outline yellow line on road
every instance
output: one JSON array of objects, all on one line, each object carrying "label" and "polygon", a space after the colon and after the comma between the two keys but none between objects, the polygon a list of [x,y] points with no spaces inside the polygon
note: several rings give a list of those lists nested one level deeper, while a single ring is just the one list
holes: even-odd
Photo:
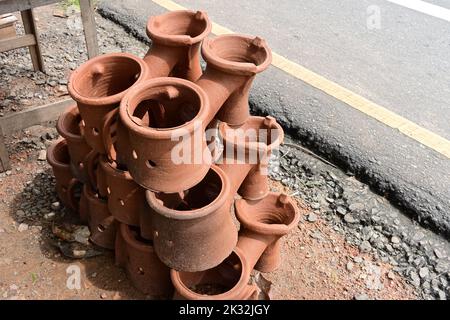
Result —
[{"label": "yellow line on road", "polygon": [[[450,141],[387,109],[343,87],[296,63],[291,61],[273,51],[273,56],[272,65],[300,80],[343,102],[349,106],[369,116],[390,127],[398,130],[403,134],[436,151],[450,159]],[[186,10],[188,9],[170,0],[152,0],[153,2],[170,11],[179,10]],[[216,23],[213,23],[212,34],[219,35],[230,34],[235,32]]]}]

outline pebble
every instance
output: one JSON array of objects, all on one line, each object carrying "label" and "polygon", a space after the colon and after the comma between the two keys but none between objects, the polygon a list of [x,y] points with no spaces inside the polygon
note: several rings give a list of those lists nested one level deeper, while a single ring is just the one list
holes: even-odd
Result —
[{"label": "pebble", "polygon": [[362,263],[363,262],[363,258],[361,256],[357,256],[353,258],[354,262],[357,263]]},{"label": "pebble", "polygon": [[358,221],[358,220],[354,218],[352,214],[346,214],[344,217],[344,221],[351,224],[359,222]]},{"label": "pebble", "polygon": [[350,203],[349,210],[353,212],[358,211],[362,211],[364,208],[364,204],[360,203],[352,203],[351,205]]},{"label": "pebble", "polygon": [[353,262],[349,261],[346,266],[346,269],[349,271],[353,270],[354,265]]},{"label": "pebble", "polygon": [[441,259],[445,257],[445,256],[439,249],[435,248],[434,250],[434,254],[435,254],[437,258]]},{"label": "pebble", "polygon": [[316,222],[317,220],[317,215],[313,213],[309,213],[307,217],[307,220],[310,222]]},{"label": "pebble", "polygon": [[420,279],[419,275],[414,271],[411,271],[410,273],[410,277],[411,281],[414,286],[419,287],[421,282]]},{"label": "pebble", "polygon": [[47,154],[46,150],[40,150],[38,156],[38,160],[41,161],[45,161],[46,159],[46,152]]},{"label": "pebble", "polygon": [[393,271],[389,271],[387,275],[388,278],[392,280],[395,279],[395,273]]},{"label": "pebble", "polygon": [[106,299],[108,297],[106,293],[102,293],[100,296],[101,299]]},{"label": "pebble", "polygon": [[23,223],[21,223],[18,227],[18,231],[21,232],[28,230],[29,226],[27,224]]},{"label": "pebble", "polygon": [[419,274],[420,278],[422,278],[423,279],[428,277],[429,275],[429,269],[427,267],[423,267],[419,269]]},{"label": "pebble", "polygon": [[369,298],[367,294],[363,293],[362,294],[358,294],[354,296],[354,299],[357,300],[368,300]]},{"label": "pebble", "polygon": [[19,217],[24,217],[25,216],[25,212],[22,210],[17,210],[16,212],[16,216]]},{"label": "pebble", "polygon": [[368,242],[370,241],[365,240],[360,244],[359,249],[363,252],[369,252],[371,249],[372,248],[370,243]]},{"label": "pebble", "polygon": [[56,215],[54,212],[50,212],[44,215],[44,219],[49,220],[53,219]]},{"label": "pebble", "polygon": [[53,202],[51,205],[51,209],[56,211],[60,209],[61,207],[61,206],[60,202],[56,201],[58,202]]},{"label": "pebble", "polygon": [[392,236],[391,238],[391,242],[394,244],[398,244],[400,243],[400,239],[396,236]]},{"label": "pebble", "polygon": [[312,202],[314,203],[311,203],[311,208],[315,210],[320,208],[320,204],[316,202]]},{"label": "pebble", "polygon": [[347,211],[347,209],[342,206],[338,206],[336,209],[336,212],[341,215],[346,215]]}]

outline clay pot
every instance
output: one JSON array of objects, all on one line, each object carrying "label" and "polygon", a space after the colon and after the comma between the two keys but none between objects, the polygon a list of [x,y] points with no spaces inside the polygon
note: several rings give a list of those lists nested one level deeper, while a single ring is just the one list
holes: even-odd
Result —
[{"label": "clay pot", "polygon": [[156,253],[165,264],[174,269],[185,271],[200,271],[209,269],[221,263],[232,252],[237,240],[237,229],[232,219],[231,210],[232,200],[229,196],[230,188],[229,182],[224,172],[216,166],[212,166],[205,178],[196,186],[186,191],[175,194],[154,193],[150,191],[146,192],[147,202],[154,212],[150,213],[152,217],[153,239]]},{"label": "clay pot", "polygon": [[71,161],[67,141],[64,139],[60,139],[52,144],[47,150],[47,161],[51,167],[56,180],[56,188],[57,194],[62,203],[68,208],[76,212],[78,211],[78,200],[75,194],[76,188],[80,183],[73,175],[71,168]]},{"label": "clay pot", "polygon": [[235,248],[231,255],[224,260],[221,264],[209,270],[196,272],[190,272],[171,270],[171,277],[175,290],[174,299],[201,300],[254,300],[257,298],[259,291],[255,284],[249,285],[251,269],[244,253],[240,248]]},{"label": "clay pot", "polygon": [[155,253],[151,242],[144,239],[139,236],[139,229],[125,224],[121,224],[117,233],[115,248],[115,260],[117,265],[126,269],[128,277],[136,288],[145,294],[155,297],[169,297],[173,292],[173,287],[170,278],[170,269],[161,262]]},{"label": "clay pot", "polygon": [[205,120],[208,110],[208,101],[204,92],[195,84],[186,80],[166,77],[151,79],[133,87],[123,98],[120,108],[120,119],[128,131],[131,150],[131,155],[127,157],[127,167],[134,180],[147,189],[170,193],[188,189],[195,185],[203,179],[208,171],[211,164],[211,155],[207,147],[204,132],[206,124]]},{"label": "clay pot", "polygon": [[205,12],[197,11],[182,10],[169,12],[159,16],[150,17],[148,21],[146,30],[149,37],[152,41],[152,45],[144,59],[150,70],[149,78],[153,78],[167,76],[172,76],[186,79],[191,81],[195,81],[201,76],[202,72],[200,64],[200,54],[199,49],[201,41],[207,37],[211,30],[211,24]]},{"label": "clay pot", "polygon": [[68,87],[68,91],[72,97],[77,103],[80,113],[85,123],[85,128],[84,135],[87,142],[93,149],[102,154],[106,153],[103,142],[103,118],[110,111],[118,107],[122,98],[129,88],[148,77],[148,71],[147,66],[142,59],[126,53],[112,53],[99,56],[89,60],[78,68],[71,74]]},{"label": "clay pot", "polygon": [[271,192],[265,198],[255,201],[240,199],[235,201],[235,210],[236,216],[241,225],[237,247],[242,250],[249,264],[250,269],[254,268],[262,272],[271,272],[278,268],[281,260],[280,249],[281,251],[281,238],[297,227],[300,218],[298,209],[293,200],[283,194]]},{"label": "clay pot", "polygon": [[71,161],[71,169],[74,176],[79,180],[85,184],[88,180],[87,171],[83,162],[87,154],[91,151],[91,147],[86,142],[83,136],[84,126],[83,121],[79,112],[78,108],[75,104],[68,108],[59,118],[56,127],[59,134],[67,141],[68,149]]},{"label": "clay pot", "polygon": [[114,249],[117,225],[117,222],[108,210],[108,206],[106,200],[100,199],[96,193],[90,188],[88,184],[84,184],[83,189],[84,197],[86,198],[88,215],[87,220],[90,232],[91,232],[90,239],[94,244],[106,249]]},{"label": "clay pot", "polygon": [[204,39],[202,46],[202,54],[207,64],[204,74],[196,83],[205,91],[209,98],[210,102],[210,110],[207,121],[209,122],[217,115],[218,119],[232,125],[240,125],[246,121],[249,116],[249,111],[248,98],[251,85],[256,74],[262,72],[270,65],[272,57],[271,52],[265,41],[260,38],[234,34],[219,36],[213,39]]},{"label": "clay pot", "polygon": [[119,166],[116,162],[109,163],[104,155],[100,160],[100,166],[106,180],[106,187],[108,207],[111,213],[117,221],[128,225],[139,226],[139,219],[141,207],[146,201],[145,198],[145,190],[134,181],[126,168]]},{"label": "clay pot", "polygon": [[221,169],[226,173],[230,180],[232,185],[231,190],[233,195],[237,192],[245,199],[253,200],[262,199],[269,193],[268,178],[268,163],[271,156],[279,147],[284,138],[284,133],[282,128],[271,116],[263,117],[251,116],[244,124],[238,127],[231,127],[227,124],[223,122],[219,124],[219,134],[224,147],[222,157],[218,162]]}]

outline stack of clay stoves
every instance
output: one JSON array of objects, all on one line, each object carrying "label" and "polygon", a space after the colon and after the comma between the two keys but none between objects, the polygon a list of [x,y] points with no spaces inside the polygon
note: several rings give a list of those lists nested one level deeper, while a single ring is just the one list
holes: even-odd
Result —
[{"label": "stack of clay stoves", "polygon": [[[251,271],[271,272],[280,264],[280,239],[298,224],[299,214],[294,202],[286,195],[269,191],[267,173],[268,160],[283,140],[283,130],[272,117],[249,116],[248,93],[255,75],[265,70],[271,63],[271,52],[263,39],[240,35],[223,35],[209,40],[211,25],[205,12],[177,11],[149,18],[147,33],[152,41],[151,48],[143,59],[124,53],[106,54],[90,60],[74,71],[70,78],[69,93],[77,103],[59,117],[57,128],[62,138],[48,149],[48,160],[55,175],[57,192],[64,205],[77,212],[91,230],[90,240],[98,246],[115,250],[116,263],[126,269],[130,279],[137,288],[148,295],[192,299],[253,299],[257,297],[257,286],[249,284]],[[200,46],[207,67],[203,73],[200,64]],[[81,197],[75,191],[82,188]]]}]

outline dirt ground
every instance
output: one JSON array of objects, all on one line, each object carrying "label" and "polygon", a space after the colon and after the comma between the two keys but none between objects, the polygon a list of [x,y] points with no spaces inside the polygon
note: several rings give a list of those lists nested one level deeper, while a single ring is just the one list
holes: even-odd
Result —
[{"label": "dirt ground", "polygon": [[[114,258],[112,252],[105,252],[98,256],[84,259],[71,259],[64,256],[56,245],[56,239],[52,231],[52,225],[77,219],[64,209],[54,209],[51,204],[57,201],[50,167],[42,157],[42,152],[55,137],[54,122],[20,132],[6,139],[13,170],[0,174],[0,299],[150,299],[133,288],[123,271],[114,265]],[[338,233],[320,217],[313,221],[307,218],[309,211],[301,200],[297,199],[299,205],[302,209],[302,218],[297,229],[286,237],[283,249],[283,263],[278,271],[254,277],[271,299],[417,299],[414,289],[392,270],[390,265],[376,260],[369,254],[360,253],[358,248],[347,244],[343,236]],[[47,75],[32,72],[24,50],[20,51],[16,56],[4,56],[0,97],[2,101],[1,111],[5,114],[52,101],[67,95],[66,80],[69,73],[84,60],[82,33],[67,35],[75,40],[70,46],[80,46],[80,51],[67,48],[61,38],[54,39],[57,43],[47,42],[44,48],[46,63],[50,71]],[[128,40],[115,25],[97,16],[100,43],[104,51],[128,51],[129,46],[136,46],[135,55],[145,53],[145,46],[136,44],[135,40]],[[37,9],[40,31],[50,39],[51,28],[65,25],[63,20],[52,15],[56,5]],[[81,267],[81,289],[69,289],[67,283],[72,265]],[[280,184],[273,182],[272,189],[292,193]],[[14,70],[16,58],[23,62],[17,75]],[[53,63],[61,54],[66,60],[58,64]],[[47,54],[53,45],[55,51]],[[55,217],[48,219],[50,213],[54,213]]]}]

